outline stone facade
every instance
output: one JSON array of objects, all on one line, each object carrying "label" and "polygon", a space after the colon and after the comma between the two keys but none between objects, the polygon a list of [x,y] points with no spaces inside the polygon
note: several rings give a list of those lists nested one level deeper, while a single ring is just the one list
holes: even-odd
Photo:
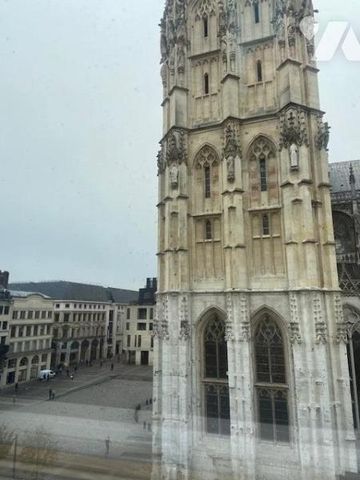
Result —
[{"label": "stone facade", "polygon": [[15,292],[11,295],[10,318],[9,325],[10,329],[8,342],[9,350],[1,379],[1,386],[11,385],[17,383],[22,383],[37,379],[40,371],[41,370],[50,368],[53,321],[53,303],[51,299],[42,295],[36,294]]},{"label": "stone facade", "polygon": [[[158,157],[159,191],[158,293],[154,351],[154,395],[153,426],[154,480],[205,479],[229,478],[246,480],[304,478],[329,480],[357,468],[346,346],[342,336],[343,319],[336,264],[328,169],[329,128],[320,111],[316,67],[313,57],[314,45],[301,34],[301,25],[310,24],[313,14],[312,1],[192,0],[167,0],[161,26],[161,74],[164,92],[163,136]],[[278,382],[261,380],[261,347],[277,358]],[[214,356],[227,362],[227,374],[208,372]]]}]

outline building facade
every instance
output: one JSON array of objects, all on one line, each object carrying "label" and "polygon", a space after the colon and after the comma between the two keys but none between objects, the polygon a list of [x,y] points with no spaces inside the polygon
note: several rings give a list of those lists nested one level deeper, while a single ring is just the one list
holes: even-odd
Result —
[{"label": "building facade", "polygon": [[1,380],[1,386],[11,385],[17,383],[22,383],[37,379],[40,371],[41,370],[50,368],[52,339],[53,333],[53,303],[51,299],[40,294],[36,294],[21,292],[10,292],[11,300],[9,325],[10,329],[8,341],[9,349],[5,366]]},{"label": "building facade", "polygon": [[337,258],[339,281],[343,294],[344,320],[344,328],[342,334],[343,341],[347,344],[351,392],[353,409],[354,425],[358,432],[360,427],[360,215],[360,160],[350,162],[343,162],[330,164],[331,195]]},{"label": "building facade", "polygon": [[6,378],[7,356],[9,348],[9,335],[10,313],[10,307],[11,301],[10,294],[7,289],[8,285],[9,273],[0,271],[0,386],[4,383]]},{"label": "building facade", "polygon": [[320,109],[313,41],[301,34],[305,23],[310,29],[314,13],[311,0],[276,1],[228,0],[167,0],[161,27],[161,73],[164,91],[163,137],[158,158],[159,188],[159,226],[157,319],[155,323],[153,436],[154,480],[201,479],[214,480],[220,478],[251,480],[311,479],[334,480],[347,472],[357,472],[357,465],[344,318],[337,273],[328,170],[329,128]]},{"label": "building facade", "polygon": [[145,287],[139,290],[138,300],[136,304],[127,306],[124,310],[123,331],[123,349],[124,359],[126,363],[136,365],[153,365],[153,349],[154,345],[153,326],[155,311],[155,305],[156,301],[155,296],[157,285],[156,278],[148,278]]},{"label": "building facade", "polygon": [[39,292],[50,297],[53,302],[54,316],[52,368],[67,367],[85,364],[101,359],[113,358],[122,351],[122,337],[118,330],[118,322],[121,322],[121,312],[124,307],[137,300],[138,295],[136,291],[102,287],[95,285],[83,284],[72,282],[60,281],[54,282],[17,283],[10,285],[13,290],[23,289],[28,291]]}]

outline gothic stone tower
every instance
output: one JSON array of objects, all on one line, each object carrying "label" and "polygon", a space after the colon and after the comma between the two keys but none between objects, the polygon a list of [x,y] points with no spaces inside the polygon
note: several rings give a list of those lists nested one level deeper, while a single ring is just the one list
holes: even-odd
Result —
[{"label": "gothic stone tower", "polygon": [[341,299],[338,284],[329,190],[327,148],[330,132],[320,109],[313,41],[309,40],[314,12],[311,0],[167,0],[161,27],[161,73],[164,91],[163,110],[163,137],[158,158],[159,188],[159,279],[155,330],[153,480],[233,479],[253,480],[258,479],[333,480],[347,471],[357,471]]}]

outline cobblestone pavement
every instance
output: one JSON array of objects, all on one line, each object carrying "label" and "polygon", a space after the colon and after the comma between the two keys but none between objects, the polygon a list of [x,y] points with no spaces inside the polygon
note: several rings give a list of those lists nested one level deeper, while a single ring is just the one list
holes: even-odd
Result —
[{"label": "cobblestone pavement", "polygon": [[[0,425],[6,425],[17,433],[20,446],[28,434],[33,434],[37,429],[41,429],[51,435],[51,439],[59,451],[92,456],[104,457],[106,450],[105,439],[110,438],[109,459],[136,458],[142,461],[151,461],[151,409],[150,400],[152,396],[152,367],[140,367],[115,364],[113,371],[108,364],[101,366],[85,367],[75,373],[74,381],[64,375],[47,382],[35,382],[20,387],[14,403],[14,389],[0,391]],[[49,402],[48,397],[49,387],[56,392],[55,400]],[[135,415],[136,404],[141,404],[141,410]]]}]

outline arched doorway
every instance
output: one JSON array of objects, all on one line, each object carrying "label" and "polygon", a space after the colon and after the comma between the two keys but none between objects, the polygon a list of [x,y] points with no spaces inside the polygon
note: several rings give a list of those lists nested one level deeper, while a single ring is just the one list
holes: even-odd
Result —
[{"label": "arched doorway", "polygon": [[91,350],[90,361],[95,361],[97,358],[97,351],[99,343],[100,342],[96,339],[95,338],[92,342],[91,346]]},{"label": "arched doorway", "polygon": [[36,354],[32,359],[31,364],[30,379],[36,379],[38,375],[39,365],[39,358]]},{"label": "arched doorway", "polygon": [[88,340],[84,340],[81,345],[81,361],[84,362],[87,360],[87,353],[89,346],[89,342]]}]

